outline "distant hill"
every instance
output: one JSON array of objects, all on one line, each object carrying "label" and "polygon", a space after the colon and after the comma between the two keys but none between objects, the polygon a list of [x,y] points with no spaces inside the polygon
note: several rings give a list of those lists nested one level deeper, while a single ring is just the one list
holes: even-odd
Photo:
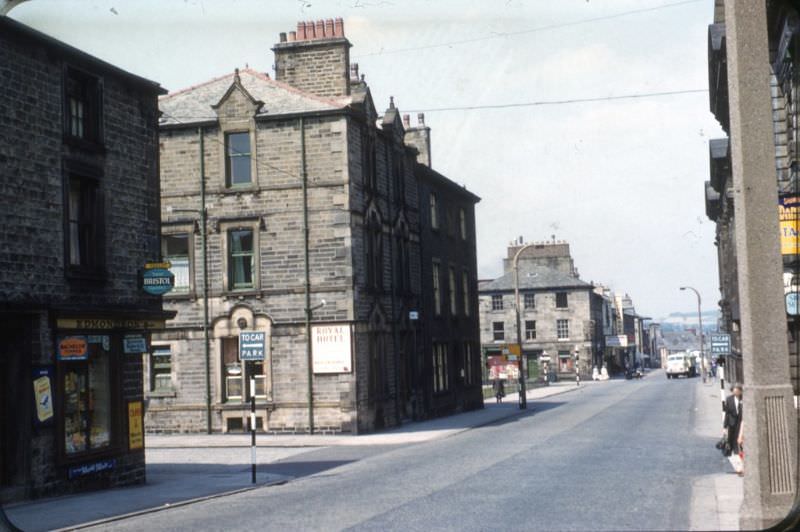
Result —
[{"label": "distant hill", "polygon": [[[653,321],[661,324],[662,331],[667,332],[678,332],[691,329],[696,330],[698,326],[698,317],[696,312],[673,312],[667,316]],[[706,310],[702,312],[703,328],[704,332],[709,332],[716,331],[720,314],[718,310]]]}]

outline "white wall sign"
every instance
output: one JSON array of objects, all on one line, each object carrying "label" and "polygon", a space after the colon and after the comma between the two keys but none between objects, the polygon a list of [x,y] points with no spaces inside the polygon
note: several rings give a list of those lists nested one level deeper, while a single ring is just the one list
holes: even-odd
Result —
[{"label": "white wall sign", "polygon": [[607,335],[605,339],[607,347],[628,347],[628,337],[625,335]]},{"label": "white wall sign", "polygon": [[312,341],[313,373],[318,374],[347,373],[352,372],[351,329],[349,324],[334,324],[330,325],[312,325]]}]

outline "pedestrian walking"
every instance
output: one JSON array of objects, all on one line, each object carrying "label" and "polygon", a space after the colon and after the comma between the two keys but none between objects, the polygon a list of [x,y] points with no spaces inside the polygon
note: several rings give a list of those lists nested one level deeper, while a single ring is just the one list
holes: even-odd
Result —
[{"label": "pedestrian walking", "polygon": [[502,403],[503,398],[505,395],[504,385],[504,381],[499,378],[495,378],[493,385],[493,389],[495,394],[496,400],[498,404]]},{"label": "pedestrian walking", "polygon": [[740,451],[740,437],[742,421],[742,400],[743,392],[741,384],[733,384],[732,390],[732,394],[726,398],[724,410],[725,414],[723,422],[723,433],[727,440],[731,453],[729,458],[737,474],[742,474],[742,463],[739,455]]}]

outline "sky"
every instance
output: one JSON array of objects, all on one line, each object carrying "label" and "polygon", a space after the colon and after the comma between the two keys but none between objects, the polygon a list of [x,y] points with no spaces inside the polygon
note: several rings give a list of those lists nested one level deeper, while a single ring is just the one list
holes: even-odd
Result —
[{"label": "sky", "polygon": [[697,310],[695,296],[678,288],[687,284],[701,291],[704,309],[714,309],[719,298],[714,224],[705,217],[703,184],[708,178],[708,139],[725,136],[709,110],[707,92],[636,98],[484,109],[435,111],[446,108],[606,98],[626,95],[707,89],[707,27],[713,16],[714,0],[58,0],[30,0],[13,9],[9,16],[136,74],[156,81],[172,92],[246,66],[274,75],[271,46],[300,20],[343,17],[346,37],[352,42],[351,61],[359,63],[380,112],[393,96],[401,113],[423,111],[432,135],[432,167],[482,197],[476,211],[479,277],[492,278],[500,274],[507,244],[521,235],[526,241],[567,240],[582,278],[630,294],[639,313],[658,319],[672,312]]}]

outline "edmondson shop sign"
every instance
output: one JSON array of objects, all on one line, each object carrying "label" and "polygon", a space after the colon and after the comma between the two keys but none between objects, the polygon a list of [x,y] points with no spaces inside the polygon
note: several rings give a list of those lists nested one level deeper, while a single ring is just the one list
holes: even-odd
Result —
[{"label": "edmondson shop sign", "polygon": [[112,319],[110,318],[83,318],[77,319],[61,318],[56,320],[58,329],[84,329],[107,330],[119,329],[136,330],[140,330],[161,329],[165,328],[165,321],[161,320]]}]

